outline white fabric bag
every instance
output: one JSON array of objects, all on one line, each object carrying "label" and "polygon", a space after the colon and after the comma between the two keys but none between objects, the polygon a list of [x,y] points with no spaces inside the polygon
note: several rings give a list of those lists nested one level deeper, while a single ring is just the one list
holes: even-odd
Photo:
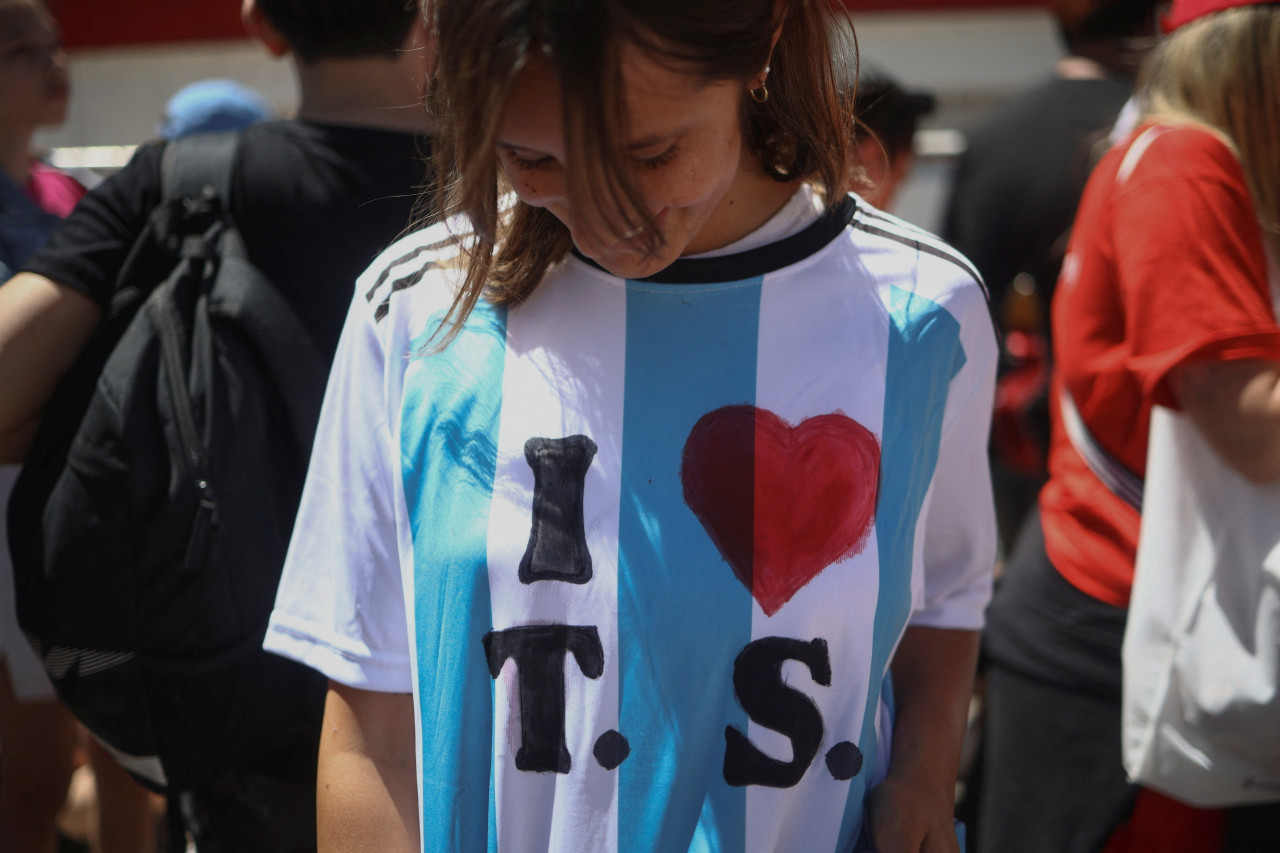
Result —
[{"label": "white fabric bag", "polygon": [[1196,806],[1209,807],[1280,801],[1280,482],[1261,487],[1248,482],[1222,461],[1187,417],[1158,406],[1153,410],[1136,572],[1123,647],[1123,759],[1131,780]]}]

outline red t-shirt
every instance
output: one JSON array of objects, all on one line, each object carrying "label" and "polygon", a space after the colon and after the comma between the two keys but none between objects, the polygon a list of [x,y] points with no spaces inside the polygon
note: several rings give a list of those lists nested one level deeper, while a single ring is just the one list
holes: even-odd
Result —
[{"label": "red t-shirt", "polygon": [[1173,369],[1195,362],[1257,359],[1280,361],[1280,332],[1272,305],[1262,236],[1240,164],[1227,146],[1214,135],[1190,125],[1145,125],[1100,161],[1084,192],[1053,306],[1055,373],[1049,480],[1040,497],[1047,555],[1059,572],[1082,592],[1115,606],[1128,606],[1139,530],[1139,514],[1105,488],[1087,467],[1066,436],[1056,399],[1064,383],[1097,443],[1140,477],[1145,474],[1150,412],[1153,403],[1176,407],[1167,383]]}]

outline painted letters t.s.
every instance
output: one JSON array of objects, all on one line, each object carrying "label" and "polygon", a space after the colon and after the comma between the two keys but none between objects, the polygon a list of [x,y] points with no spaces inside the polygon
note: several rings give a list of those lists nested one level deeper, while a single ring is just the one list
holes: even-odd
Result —
[{"label": "painted letters t.s.", "polygon": [[734,786],[758,785],[779,788],[792,787],[800,781],[818,753],[823,737],[823,721],[819,710],[810,698],[786,685],[782,677],[782,664],[788,660],[796,660],[807,666],[815,682],[822,686],[830,686],[832,674],[827,644],[822,638],[808,642],[771,636],[755,641],[745,647],[735,661],[733,679],[736,696],[752,721],[782,734],[792,742],[793,761],[785,762],[769,757],[752,744],[744,733],[729,725],[725,731],[726,748],[723,771],[726,782]]},{"label": "painted letters t.s.", "polygon": [[572,767],[565,736],[565,652],[571,652],[583,674],[590,679],[600,678],[604,668],[604,652],[597,628],[554,625],[538,625],[488,633],[484,638],[484,647],[491,676],[496,679],[507,660],[514,659],[518,672],[522,741],[515,758],[516,768],[522,771],[568,773]]}]

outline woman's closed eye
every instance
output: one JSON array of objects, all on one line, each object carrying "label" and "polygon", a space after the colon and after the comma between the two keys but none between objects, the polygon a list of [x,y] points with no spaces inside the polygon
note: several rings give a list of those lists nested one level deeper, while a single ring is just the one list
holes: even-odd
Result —
[{"label": "woman's closed eye", "polygon": [[529,171],[547,168],[554,162],[552,157],[543,155],[522,154],[512,149],[505,149],[505,154],[509,163],[513,168],[523,171]]},{"label": "woman's closed eye", "polygon": [[678,146],[672,144],[672,146],[656,156],[648,157],[634,157],[633,160],[638,166],[649,169],[658,169],[674,160],[678,152]]},{"label": "woman's closed eye", "polygon": [[[538,170],[550,166],[554,159],[549,156],[540,156],[522,153],[507,148],[505,152],[510,163],[514,168],[524,171]],[[678,152],[678,147],[674,145],[657,155],[650,157],[632,157],[633,161],[637,166],[648,169],[659,169],[674,160]]]}]

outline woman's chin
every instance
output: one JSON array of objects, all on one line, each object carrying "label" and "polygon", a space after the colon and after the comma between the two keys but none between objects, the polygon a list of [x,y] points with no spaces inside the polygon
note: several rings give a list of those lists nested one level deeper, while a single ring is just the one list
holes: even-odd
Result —
[{"label": "woman's chin", "polygon": [[631,279],[641,279],[657,274],[672,264],[677,258],[679,254],[667,250],[654,254],[634,247],[616,247],[597,255],[585,254],[606,271],[620,278]]}]

